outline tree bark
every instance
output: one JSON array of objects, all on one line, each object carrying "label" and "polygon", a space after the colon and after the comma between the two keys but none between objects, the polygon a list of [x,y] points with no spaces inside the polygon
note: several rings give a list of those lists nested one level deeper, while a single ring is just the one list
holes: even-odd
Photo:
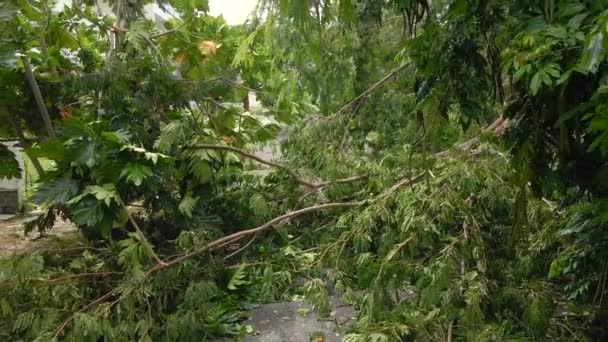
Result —
[{"label": "tree bark", "polygon": [[47,110],[44,103],[40,89],[34,75],[32,67],[26,57],[21,57],[22,62],[24,66],[27,80],[34,95],[37,104],[38,110],[42,118],[49,137],[53,138],[55,137],[55,133],[53,125]]}]

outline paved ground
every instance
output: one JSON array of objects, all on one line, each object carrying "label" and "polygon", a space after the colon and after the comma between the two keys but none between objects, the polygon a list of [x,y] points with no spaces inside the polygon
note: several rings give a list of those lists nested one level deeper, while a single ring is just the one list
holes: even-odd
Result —
[{"label": "paved ground", "polygon": [[0,256],[22,253],[47,246],[59,240],[63,240],[67,238],[74,238],[78,237],[78,232],[71,223],[58,219],[54,226],[44,237],[40,237],[37,232],[32,232],[26,236],[23,231],[23,223],[36,218],[39,213],[33,212],[28,214],[15,216],[13,215],[0,215]]},{"label": "paved ground", "polygon": [[331,311],[329,317],[321,319],[310,307],[306,302],[298,301],[267,304],[261,305],[250,312],[250,318],[245,323],[253,326],[258,334],[245,337],[245,342],[309,342],[312,334],[322,332],[327,342],[335,342],[342,341],[345,331],[354,322],[355,312],[352,306],[345,305],[339,298],[330,298]]}]

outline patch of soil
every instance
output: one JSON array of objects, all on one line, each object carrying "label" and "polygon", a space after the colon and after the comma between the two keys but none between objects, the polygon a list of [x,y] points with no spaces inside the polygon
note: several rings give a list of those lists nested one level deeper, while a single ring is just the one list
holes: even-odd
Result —
[{"label": "patch of soil", "polygon": [[0,216],[0,256],[6,256],[16,254],[20,254],[46,248],[56,245],[61,241],[77,239],[80,237],[80,233],[71,222],[62,220],[58,218],[53,228],[42,236],[35,232],[32,232],[27,235],[24,234],[23,224],[36,218],[38,213],[32,212],[24,215],[11,216]]}]

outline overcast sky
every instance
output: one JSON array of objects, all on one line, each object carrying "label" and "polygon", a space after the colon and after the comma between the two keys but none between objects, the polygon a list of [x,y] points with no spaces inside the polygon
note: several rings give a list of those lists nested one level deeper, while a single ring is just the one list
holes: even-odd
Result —
[{"label": "overcast sky", "polygon": [[255,7],[257,0],[209,0],[210,14],[216,16],[223,15],[226,21],[230,25],[242,24]]}]

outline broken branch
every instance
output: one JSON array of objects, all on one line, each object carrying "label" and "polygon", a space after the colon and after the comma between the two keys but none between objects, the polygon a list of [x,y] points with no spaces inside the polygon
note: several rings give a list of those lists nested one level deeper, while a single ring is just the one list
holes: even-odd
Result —
[{"label": "broken branch", "polygon": [[223,150],[230,151],[263,164],[284,170],[298,183],[307,187],[314,189],[319,189],[326,186],[334,184],[343,184],[358,181],[367,178],[367,174],[360,175],[347,178],[317,183],[310,182],[302,178],[298,173],[286,166],[272,161],[261,158],[255,155],[235,147],[227,145],[203,144],[198,144],[193,147],[200,149]]}]

